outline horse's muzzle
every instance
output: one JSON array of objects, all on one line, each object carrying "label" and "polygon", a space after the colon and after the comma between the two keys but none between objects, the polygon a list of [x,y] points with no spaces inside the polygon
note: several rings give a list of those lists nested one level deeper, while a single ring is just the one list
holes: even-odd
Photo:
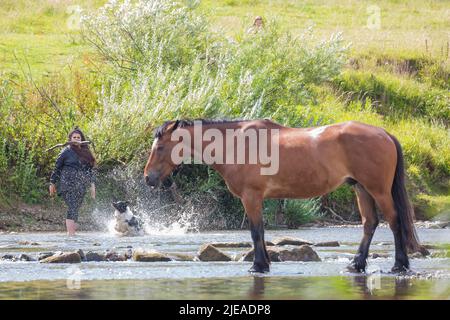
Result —
[{"label": "horse's muzzle", "polygon": [[145,181],[146,183],[149,187],[154,188],[158,187],[158,186],[160,182],[159,175],[154,173],[150,173],[149,175],[145,176]]}]

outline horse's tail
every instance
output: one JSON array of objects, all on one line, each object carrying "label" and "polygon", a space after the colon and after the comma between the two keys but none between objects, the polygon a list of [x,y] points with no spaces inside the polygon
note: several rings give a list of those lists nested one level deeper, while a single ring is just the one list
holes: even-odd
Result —
[{"label": "horse's tail", "polygon": [[396,137],[389,135],[395,144],[397,152],[397,161],[394,179],[391,191],[397,215],[397,218],[401,234],[402,241],[409,253],[410,252],[420,252],[424,255],[430,254],[424,247],[420,245],[414,225],[414,213],[413,208],[409,200],[405,185],[405,178],[404,159],[402,149],[400,144]]}]

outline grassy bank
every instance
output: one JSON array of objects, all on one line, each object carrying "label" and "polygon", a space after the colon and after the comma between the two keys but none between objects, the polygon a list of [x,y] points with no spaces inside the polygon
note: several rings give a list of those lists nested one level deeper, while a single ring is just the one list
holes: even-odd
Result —
[{"label": "grassy bank", "polygon": [[[43,152],[50,146],[65,140],[65,134],[75,125],[82,127],[94,141],[101,172],[107,177],[99,189],[106,202],[111,193],[132,194],[132,190],[118,187],[132,178],[137,181],[152,139],[151,129],[168,119],[188,117],[269,117],[283,124],[294,126],[313,126],[351,120],[357,120],[383,127],[398,137],[404,149],[409,179],[408,185],[418,216],[427,218],[450,210],[450,137],[448,128],[450,116],[448,31],[450,27],[448,3],[439,1],[380,1],[375,8],[367,1],[217,1],[181,2],[188,5],[173,11],[170,7],[158,9],[162,16],[143,16],[138,9],[121,12],[119,5],[102,13],[99,9],[105,1],[60,1],[38,0],[31,5],[24,1],[4,1],[0,6],[3,19],[0,23],[0,115],[3,125],[0,131],[0,200],[5,207],[19,202],[46,203],[46,185],[56,154]],[[194,180],[198,197],[212,204],[213,217],[227,214],[234,223],[226,227],[240,224],[242,209],[237,201],[231,200],[221,179],[207,168],[200,168],[176,177],[181,193],[191,194]],[[311,220],[331,210],[350,220],[357,216],[353,193],[347,186],[326,197],[311,202],[291,201],[284,204],[287,222],[294,226]],[[264,31],[254,34],[246,32],[257,14],[265,18]],[[108,174],[124,164],[134,169],[117,181],[111,181]],[[273,220],[280,205],[269,202],[266,207],[266,219]],[[92,16],[79,27],[77,17],[87,13]],[[342,38],[331,35],[342,31]]]}]

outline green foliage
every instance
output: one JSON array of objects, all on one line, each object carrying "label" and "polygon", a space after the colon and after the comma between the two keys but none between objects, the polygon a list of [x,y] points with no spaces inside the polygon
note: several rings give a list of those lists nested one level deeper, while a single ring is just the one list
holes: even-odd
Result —
[{"label": "green foliage", "polygon": [[[290,228],[296,228],[301,225],[318,219],[324,215],[321,209],[321,198],[314,198],[312,199],[303,199],[299,200],[295,199],[275,200],[268,199],[264,201],[264,217],[267,223],[275,226],[280,223],[284,223]],[[276,221],[277,214],[281,214],[283,221]]]},{"label": "green foliage", "polygon": [[27,150],[26,143],[21,141],[12,144],[7,142],[6,139],[0,139],[0,174],[1,180],[0,185],[3,196],[10,194],[18,194],[26,203],[34,203],[40,200],[44,190],[42,178],[38,177],[36,168],[34,163],[35,161],[33,151]]},{"label": "green foliage", "polygon": [[322,216],[320,202],[320,197],[315,199],[297,200],[286,200],[285,205],[284,212],[286,220],[288,227],[295,228],[302,224],[313,221]]},{"label": "green foliage", "polygon": [[431,87],[411,80],[402,80],[387,74],[381,74],[375,75],[367,72],[349,71],[342,74],[336,82],[337,86],[345,92],[350,92],[359,99],[371,98],[374,105],[374,109],[384,115],[396,118],[403,117],[407,118],[412,117],[426,118],[430,120],[439,120],[448,125],[450,122],[450,95],[447,90],[437,89]]}]

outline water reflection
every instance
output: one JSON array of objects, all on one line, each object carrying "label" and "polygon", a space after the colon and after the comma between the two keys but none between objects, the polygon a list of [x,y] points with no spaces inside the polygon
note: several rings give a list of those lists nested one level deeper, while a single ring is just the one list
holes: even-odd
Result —
[{"label": "water reflection", "polygon": [[249,299],[255,300],[264,298],[265,284],[265,279],[267,278],[261,275],[256,275],[254,276],[253,277],[253,285],[249,291],[248,295]]},{"label": "water reflection", "polygon": [[165,279],[143,280],[104,280],[82,281],[79,288],[68,288],[66,281],[44,281],[12,282],[0,283],[0,299],[182,299],[196,299],[200,300],[223,299],[250,299],[254,300],[265,299],[450,299],[450,281],[446,279],[437,279],[429,280],[410,278],[400,278],[392,276],[383,276],[380,280],[380,286],[376,288],[372,287],[370,276],[364,275],[341,277],[275,277],[263,275],[228,279],[221,278],[187,279],[181,280]]}]

